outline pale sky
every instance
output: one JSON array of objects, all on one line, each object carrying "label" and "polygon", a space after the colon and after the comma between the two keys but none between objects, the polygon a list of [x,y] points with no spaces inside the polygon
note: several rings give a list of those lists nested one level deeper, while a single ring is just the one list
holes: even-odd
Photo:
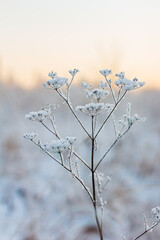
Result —
[{"label": "pale sky", "polygon": [[56,71],[61,76],[69,76],[67,71],[74,68],[80,69],[79,79],[91,81],[97,79],[101,80],[101,76],[98,71],[104,68],[112,69],[114,73],[121,71],[125,71],[127,76],[131,78],[137,77],[141,81],[146,81],[148,87],[160,87],[160,68],[159,64],[160,54],[160,0],[0,0],[0,79],[5,80],[8,78],[14,78],[17,83],[26,86],[33,86],[39,78],[48,79],[47,75],[50,70]]}]

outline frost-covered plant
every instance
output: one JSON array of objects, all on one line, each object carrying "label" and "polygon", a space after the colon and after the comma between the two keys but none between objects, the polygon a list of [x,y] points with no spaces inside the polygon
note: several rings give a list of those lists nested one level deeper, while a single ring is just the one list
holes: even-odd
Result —
[{"label": "frost-covered plant", "polygon": [[[70,100],[70,88],[75,76],[80,71],[76,69],[68,71],[71,75],[71,79],[70,81],[66,78],[57,76],[53,71],[48,74],[50,78],[43,86],[48,89],[53,90],[59,95],[69,108],[73,116],[86,134],[90,140],[90,150],[91,152],[90,161],[83,159],[75,150],[75,144],[78,140],[73,136],[62,138],[57,130],[55,122],[55,116],[54,111],[59,107],[54,105],[48,105],[48,107],[36,112],[31,112],[25,115],[25,118],[40,123],[49,131],[53,134],[54,139],[49,143],[41,143],[41,140],[36,140],[37,134],[33,133],[27,133],[23,136],[28,140],[29,140],[40,148],[56,162],[63,167],[66,171],[70,172],[73,177],[80,182],[90,199],[93,206],[97,227],[100,239],[104,239],[102,227],[102,219],[104,208],[106,201],[102,196],[107,185],[111,180],[110,176],[106,176],[98,169],[107,155],[114,146],[136,123],[145,121],[145,118],[141,118],[137,114],[131,115],[131,105],[129,102],[127,105],[126,113],[121,116],[117,121],[115,120],[114,113],[120,103],[128,92],[143,87],[144,82],[139,82],[137,78],[130,80],[125,77],[125,72],[120,72],[114,76],[119,77],[113,82],[107,77],[112,74],[112,71],[107,69],[101,70],[100,72],[105,79],[101,81],[96,88],[92,88],[92,86],[86,82],[82,82],[82,86],[90,102],[85,105],[81,105],[74,108]],[[112,119],[115,135],[115,139],[109,148],[105,151],[100,159],[95,159],[95,152],[98,147],[98,136],[110,118]],[[137,237],[133,239],[136,240],[148,232],[150,232],[160,221],[160,207],[156,207],[151,210],[153,222],[149,228],[145,215],[144,218],[145,230]],[[80,164],[88,169],[88,175],[91,175],[91,186],[87,186],[85,182],[81,177],[79,169]],[[82,122],[76,112],[77,111],[86,114],[91,121],[91,131],[88,130]],[[97,124],[99,119],[98,118],[102,113],[104,118],[100,126]],[[103,102],[107,98],[110,93],[113,101],[111,102]],[[46,120],[51,121],[52,129],[46,124]]]}]

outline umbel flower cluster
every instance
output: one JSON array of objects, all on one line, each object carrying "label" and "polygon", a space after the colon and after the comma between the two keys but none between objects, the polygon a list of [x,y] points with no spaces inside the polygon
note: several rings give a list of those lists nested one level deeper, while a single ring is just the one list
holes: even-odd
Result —
[{"label": "umbel flower cluster", "polygon": [[[104,233],[102,228],[103,222],[103,212],[107,203],[103,196],[104,190],[111,180],[110,176],[105,176],[105,173],[99,171],[99,166],[105,161],[108,154],[120,139],[129,131],[131,127],[137,123],[145,121],[145,118],[141,117],[136,114],[131,115],[131,103],[127,104],[126,112],[116,120],[114,114],[119,105],[123,100],[125,96],[128,92],[133,91],[144,86],[145,82],[141,82],[136,78],[130,80],[125,77],[125,73],[122,72],[115,74],[116,79],[113,82],[109,77],[112,73],[112,71],[107,69],[100,70],[100,74],[105,78],[99,82],[97,87],[92,87],[92,85],[82,81],[82,88],[85,92],[89,102],[84,105],[73,106],[70,99],[70,90],[75,77],[79,71],[77,68],[69,71],[71,76],[70,81],[68,78],[59,76],[53,71],[48,74],[49,78],[43,85],[44,88],[54,90],[68,107],[72,115],[90,140],[90,159],[85,159],[81,157],[79,153],[75,150],[78,137],[71,136],[69,137],[61,137],[56,127],[55,112],[58,106],[50,105],[36,112],[30,112],[24,116],[25,118],[34,122],[38,122],[52,134],[53,138],[50,143],[44,143],[39,139],[37,139],[37,133],[26,133],[24,136],[25,139],[29,140],[33,143],[53,159],[58,164],[64,168],[68,172],[80,183],[90,199],[94,212],[95,220],[100,240],[104,239]],[[110,118],[111,118],[113,125],[115,139],[109,148],[107,148],[97,160],[95,154],[98,147],[98,137],[101,131],[107,123]],[[153,221],[152,226],[148,226],[146,218],[144,216],[145,230],[137,237],[133,239],[136,240],[152,230],[160,221],[160,206],[152,209],[151,213]],[[83,168],[87,168],[91,182],[89,186],[87,186],[84,179],[82,179],[83,174],[81,174],[80,169],[83,170]],[[80,113],[87,115],[91,124],[91,130],[88,130],[78,114]],[[103,115],[103,121],[99,121],[99,115]]]},{"label": "umbel flower cluster", "polygon": [[50,143],[44,144],[44,148],[45,150],[50,152],[53,153],[60,153],[64,151],[73,145],[76,140],[76,138],[74,137],[67,137],[66,139],[54,140]]}]

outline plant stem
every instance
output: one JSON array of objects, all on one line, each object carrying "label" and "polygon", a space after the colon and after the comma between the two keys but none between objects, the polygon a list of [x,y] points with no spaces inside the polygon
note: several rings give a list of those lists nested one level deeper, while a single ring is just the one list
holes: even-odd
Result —
[{"label": "plant stem", "polygon": [[92,116],[92,143],[91,158],[91,170],[92,180],[92,184],[93,200],[93,204],[95,217],[98,230],[100,238],[100,240],[103,240],[103,235],[101,225],[99,221],[99,219],[97,209],[96,195],[95,180],[94,164],[94,158],[95,144],[94,129],[94,116]]},{"label": "plant stem", "polygon": [[60,165],[65,169],[72,174],[72,176],[78,180],[81,184],[82,186],[86,191],[92,202],[93,204],[94,202],[93,198],[89,190],[86,186],[82,179],[81,179],[73,173],[71,172],[73,171],[68,168],[61,162],[56,159],[47,151],[39,144],[35,142],[32,140],[30,141],[33,143],[37,146],[49,156]]},{"label": "plant stem", "polygon": [[90,139],[91,137],[89,133],[84,126],[74,111],[73,108],[70,103],[69,100],[64,97],[63,96],[60,91],[57,91],[57,93],[58,93],[61,98],[62,96],[62,98],[67,104],[72,113],[78,122],[81,126],[88,136]]},{"label": "plant stem", "polygon": [[56,133],[52,131],[49,127],[42,122],[40,123],[50,132],[57,137]]},{"label": "plant stem", "polygon": [[156,223],[152,225],[149,229],[145,230],[143,233],[138,236],[139,237],[134,238],[134,240],[136,240],[140,238],[144,235],[149,232],[156,227],[159,223],[160,222],[156,222]]},{"label": "plant stem", "polygon": [[103,156],[99,161],[96,166],[94,170],[94,173],[96,171],[98,167],[106,156],[114,146],[120,138],[122,138],[129,130],[131,126],[129,127],[128,127],[126,131],[121,135],[118,136],[109,148]]},{"label": "plant stem", "polygon": [[108,77],[105,77],[106,81],[108,84],[113,98],[115,105],[117,101],[115,95],[114,91],[111,84],[107,78]]},{"label": "plant stem", "polygon": [[[91,170],[89,165],[74,151],[73,150],[73,155],[77,157],[89,170]],[[45,128],[59,139],[60,139],[60,136],[56,133],[52,131],[49,127],[42,122],[41,123]],[[69,146],[68,148],[70,150],[71,150]]]},{"label": "plant stem", "polygon": [[95,136],[95,140],[96,139],[98,135],[104,126],[107,121],[110,117],[116,108],[117,106],[123,98],[127,92],[125,91],[123,95],[121,97],[116,103],[111,111],[101,126],[97,132]]}]

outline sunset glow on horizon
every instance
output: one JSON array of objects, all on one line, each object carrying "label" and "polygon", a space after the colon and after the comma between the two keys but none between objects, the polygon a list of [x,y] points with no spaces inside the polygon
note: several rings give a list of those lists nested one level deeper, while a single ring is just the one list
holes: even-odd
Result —
[{"label": "sunset glow on horizon", "polygon": [[87,0],[76,1],[70,0],[67,1],[63,0],[29,0],[27,1],[21,0],[6,1],[2,0],[0,11],[0,26],[1,30],[0,43],[0,81],[7,81],[11,80],[23,87],[34,87],[39,81],[48,79],[47,75],[50,70],[56,71],[61,76],[69,77],[68,70],[78,68],[80,71],[78,78],[80,80],[102,80],[99,70],[105,68],[112,69],[114,74],[120,71],[126,72],[126,76],[132,79],[136,77],[141,81],[147,82],[146,87],[160,89],[160,82],[159,78],[160,74],[159,60],[160,56],[160,17],[159,13],[160,7],[160,1],[156,0],[151,1],[147,0],[134,0],[136,1],[118,0]]}]

